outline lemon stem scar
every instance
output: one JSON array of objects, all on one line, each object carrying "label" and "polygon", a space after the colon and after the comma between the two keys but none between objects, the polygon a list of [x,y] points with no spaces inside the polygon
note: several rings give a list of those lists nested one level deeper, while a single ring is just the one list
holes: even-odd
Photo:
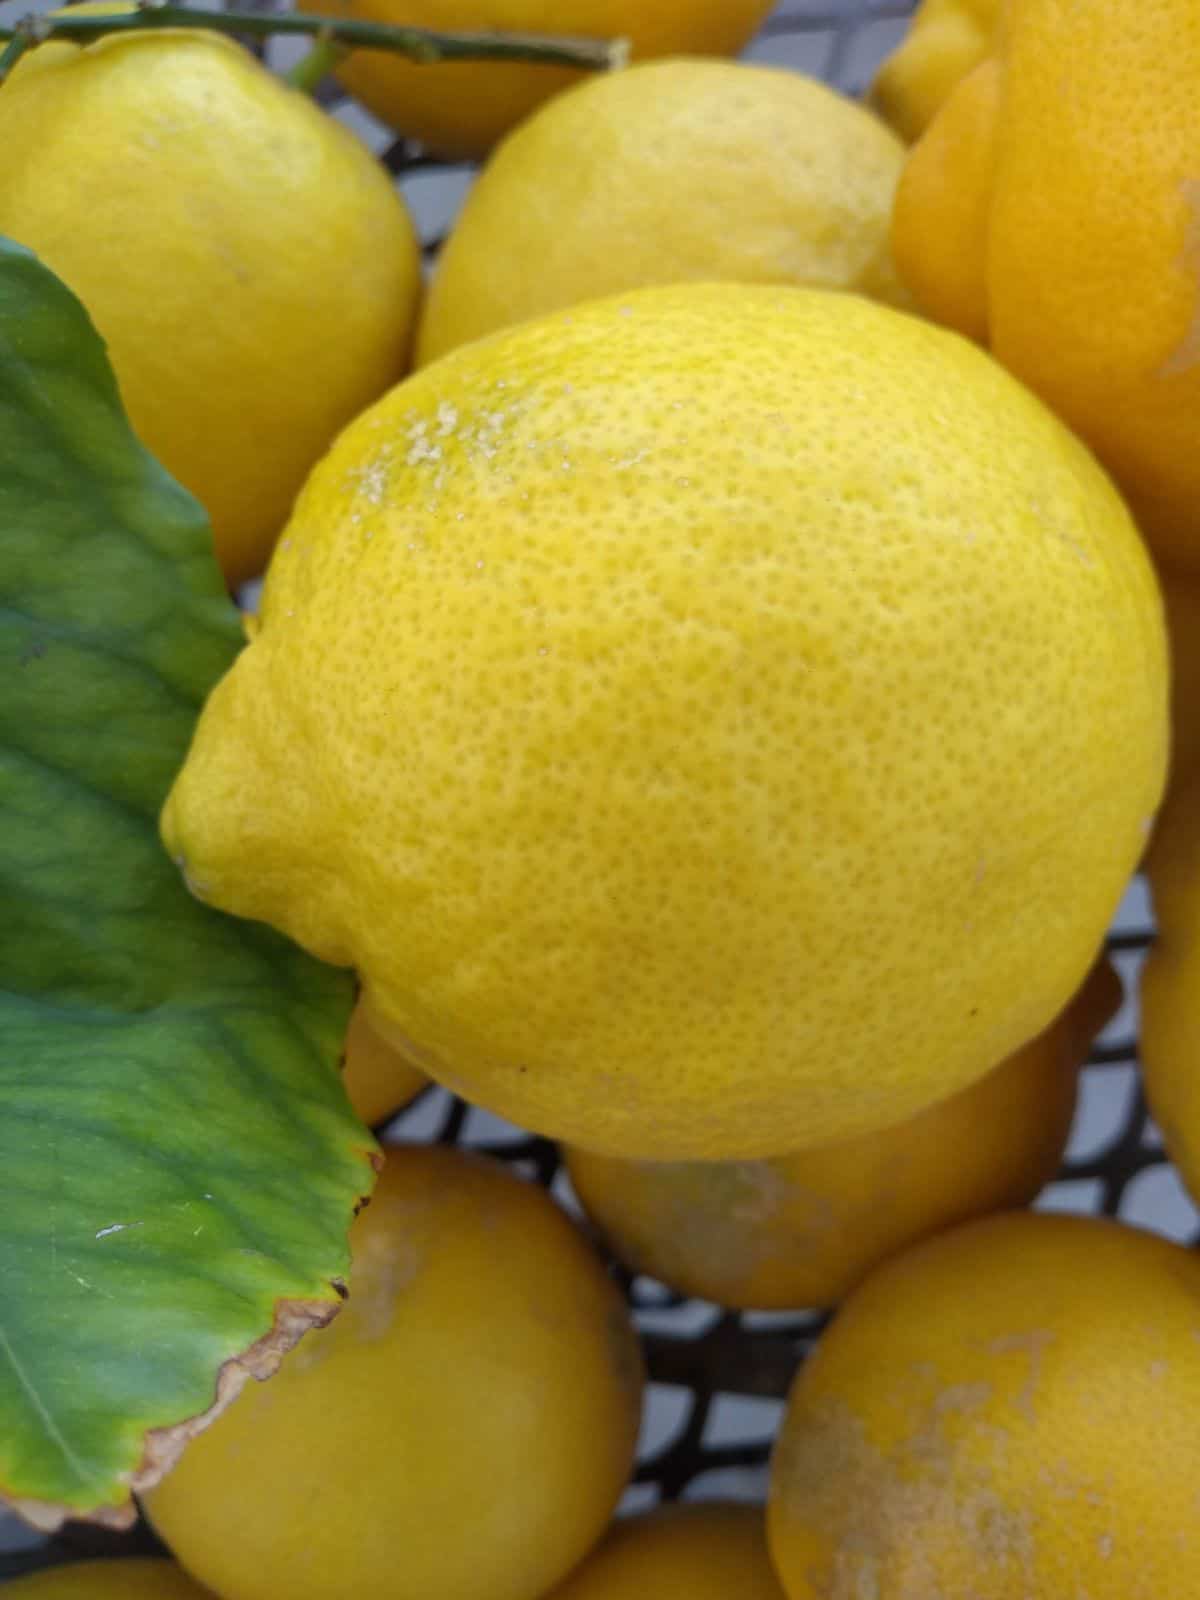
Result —
[{"label": "lemon stem scar", "polygon": [[420,63],[487,59],[530,62],[589,70],[614,70],[626,64],[629,54],[628,42],[536,35],[457,31],[449,32],[371,22],[359,19],[300,14],[267,14],[245,10],[203,10],[181,5],[144,3],[130,13],[23,17],[12,25],[0,26],[0,39],[9,41],[0,58],[0,84],[27,48],[51,38],[85,42],[108,34],[180,27],[246,36],[289,34],[314,36],[326,44],[393,51]]}]

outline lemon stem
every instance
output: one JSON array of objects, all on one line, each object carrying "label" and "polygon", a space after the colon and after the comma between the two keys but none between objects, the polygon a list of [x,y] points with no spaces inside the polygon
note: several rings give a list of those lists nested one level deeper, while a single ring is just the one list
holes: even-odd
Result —
[{"label": "lemon stem", "polygon": [[286,80],[294,89],[311,95],[323,79],[334,69],[347,53],[346,47],[325,36],[318,34],[311,49],[286,73]]},{"label": "lemon stem", "polygon": [[105,35],[173,28],[210,30],[237,36],[309,35],[327,43],[348,48],[378,49],[398,52],[419,63],[465,60],[519,61],[603,71],[622,67],[628,59],[628,41],[485,32],[445,32],[345,18],[291,13],[269,14],[245,10],[209,10],[146,0],[131,13],[30,15],[0,29],[0,41],[10,41],[0,57],[0,83],[28,46],[57,38],[83,43]]},{"label": "lemon stem", "polygon": [[21,57],[34,41],[24,32],[16,32],[9,39],[0,55],[0,83],[6,78]]}]

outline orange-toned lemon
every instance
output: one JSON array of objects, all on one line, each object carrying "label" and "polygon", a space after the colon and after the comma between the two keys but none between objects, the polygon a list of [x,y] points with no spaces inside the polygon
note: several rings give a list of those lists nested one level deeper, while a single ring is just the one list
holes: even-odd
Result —
[{"label": "orange-toned lemon", "polygon": [[1026,1204],[1057,1172],[1071,1125],[1078,1071],[1094,1035],[1117,1007],[1121,987],[1112,966],[1103,962],[1064,1016],[984,1078],[899,1125],[843,1142],[761,1161],[669,1163],[631,1162],[570,1148],[566,1155],[572,1182],[589,1215],[622,1261],[684,1292],[736,1308],[782,1308],[833,1305],[878,1263],[921,1238],[980,1214]]},{"label": "orange-toned lemon", "polygon": [[[439,29],[511,32],[628,40],[637,59],[679,55],[731,55],[740,50],[772,8],[773,0],[301,0],[300,9],[322,14]],[[550,96],[579,80],[579,72],[544,65],[487,61],[417,65],[399,55],[380,51],[357,51],[337,69],[339,77],[359,100],[397,131],[449,156],[479,156]]]},{"label": "orange-toned lemon", "polygon": [[1126,493],[1153,548],[1167,564],[1200,568],[1200,314],[1196,287],[1200,259],[1200,7],[1191,0],[1071,0],[1012,0],[990,56],[958,86],[914,149],[899,187],[892,242],[899,270],[928,314],[981,340],[1092,446]]},{"label": "orange-toned lemon", "polygon": [[354,1111],[369,1126],[374,1126],[406,1105],[428,1084],[428,1078],[393,1046],[383,1039],[372,1025],[360,1000],[351,1016],[344,1049],[343,1078]]},{"label": "orange-toned lemon", "polygon": [[785,1600],[767,1551],[763,1513],[760,1507],[715,1502],[669,1506],[617,1523],[598,1550],[548,1600]]},{"label": "orange-toned lemon", "polygon": [[334,1595],[383,1595],[398,1600],[526,1600],[544,1593],[582,1559],[605,1529],[630,1471],[639,1421],[642,1367],[624,1301],[578,1230],[545,1193],[490,1160],[443,1148],[404,1147],[390,1153],[371,1203],[353,1224],[350,1301],[328,1329],[305,1338],[270,1382],[252,1387],[189,1447],[172,1473],[147,1498],[151,1518],[186,1568],[226,1600],[327,1600]]},{"label": "orange-toned lemon", "polygon": [[1139,1230],[1092,1218],[1014,1214],[979,1221],[927,1242],[881,1268],[850,1297],[797,1379],[773,1461],[769,1525],[772,1554],[790,1600],[815,1593],[825,1600],[966,1600],[1152,1600],[1200,1593],[1200,1542],[1195,1535],[1196,1472],[1200,1459],[1194,1420],[1200,1401],[1200,1258],[1178,1246]]}]

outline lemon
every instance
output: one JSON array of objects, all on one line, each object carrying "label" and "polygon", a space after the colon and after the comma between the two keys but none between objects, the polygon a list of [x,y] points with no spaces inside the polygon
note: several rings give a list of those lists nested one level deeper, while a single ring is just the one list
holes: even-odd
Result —
[{"label": "lemon", "polygon": [[998,29],[1003,0],[920,0],[905,38],[880,68],[871,90],[871,101],[906,140],[914,140],[921,135],[959,82],[988,54]]},{"label": "lemon", "polygon": [[1172,718],[1170,796],[1181,795],[1200,775],[1200,574],[1161,571],[1161,578],[1171,655],[1171,714]]},{"label": "lemon", "polygon": [[1168,566],[1200,567],[1200,451],[1200,319],[1197,315],[1197,267],[1200,262],[1200,96],[1200,9],[1193,0],[1071,0],[1012,0],[988,58],[958,86],[911,153],[897,195],[892,242],[900,272],[927,314],[985,341],[998,359],[1046,400],[1093,449],[1124,491],[1152,548]]},{"label": "lemon", "polygon": [[375,1126],[410,1102],[428,1082],[425,1075],[382,1038],[373,1027],[360,1001],[351,1015],[344,1048],[343,1081],[355,1113],[369,1126]]},{"label": "lemon", "polygon": [[176,31],[109,36],[85,47],[54,41],[27,55],[0,90],[0,231],[34,250],[79,296],[107,343],[126,408],[140,437],[171,473],[203,502],[213,521],[218,556],[231,583],[259,572],[307,472],[341,426],[399,377],[406,363],[419,285],[419,252],[411,222],[385,171],[351,134],[230,41],[212,33]]},{"label": "lemon", "polygon": [[[627,40],[639,59],[681,54],[732,55],[742,48],[772,9],[773,0],[301,0],[300,9],[328,15],[441,29],[514,32]],[[338,69],[338,76],[361,102],[397,131],[450,156],[479,156],[548,97],[579,80],[579,73],[546,65],[487,61],[417,65],[397,55],[378,51],[356,51]]]},{"label": "lemon", "polygon": [[643,1372],[624,1301],[577,1229],[540,1188],[518,1179],[496,1162],[435,1146],[390,1152],[371,1203],[353,1224],[350,1300],[328,1330],[305,1338],[269,1383],[254,1386],[187,1448],[178,1466],[147,1499],[152,1521],[190,1572],[228,1600],[329,1600],[330,1596],[383,1595],[396,1600],[534,1600],[578,1563],[604,1531],[629,1474],[638,1427]]},{"label": "lemon", "polygon": [[159,1560],[106,1560],[70,1564],[42,1571],[28,1577],[7,1582],[12,1600],[205,1600],[205,1593],[173,1563]]},{"label": "lemon", "polygon": [[795,1154],[752,1162],[636,1163],[573,1149],[566,1151],[571,1181],[588,1214],[622,1262],[683,1292],[735,1308],[783,1309],[834,1305],[878,1263],[925,1236],[989,1211],[1025,1205],[1055,1176],[1067,1141],[1075,1103],[1078,1071],[1094,1035],[1119,1003],[1120,985],[1112,966],[1103,961],[1063,1017],[983,1078],[895,1127]]},{"label": "lemon", "polygon": [[732,1600],[784,1600],[769,1560],[761,1507],[712,1502],[703,1504],[673,1505],[618,1523],[597,1551],[548,1600]]},{"label": "lemon", "polygon": [[400,386],[348,429],[308,483],[268,573],[259,631],[210,698],[162,819],[165,839],[195,893],[221,908],[275,924],[325,960],[358,968],[375,1025],[430,1075],[513,1120],[589,1148],[634,1159],[751,1158],[883,1127],[968,1084],[1050,1022],[1084,977],[1144,839],[1162,786],[1166,722],[1162,601],[1126,509],[1084,448],[994,362],[958,337],[853,295],[747,286],[685,285],[594,303],[466,345]]},{"label": "lemon", "polygon": [[995,135],[1004,82],[996,57],[986,58],[959,87],[927,131],[907,162],[893,217],[892,239],[899,267],[920,305],[935,314],[937,320],[986,345],[990,318],[988,291],[989,212],[993,171],[997,157]]},{"label": "lemon", "polygon": [[674,59],[591,81],[556,98],[506,139],[474,186],[439,262],[418,332],[419,363],[500,327],[589,299],[646,285],[695,280],[795,283],[859,291],[887,301],[906,302],[891,260],[888,236],[891,205],[905,154],[899,140],[865,109],[802,74],[724,62]]},{"label": "lemon", "polygon": [[1193,770],[1172,796],[1147,861],[1158,933],[1142,976],[1140,1050],[1147,1099],[1183,1181],[1194,1198],[1200,1197],[1200,771]]},{"label": "lemon", "polygon": [[1200,1547],[1195,1536],[1196,1407],[1200,1404],[1200,1264],[1192,1253],[1153,1235],[1094,1218],[1017,1214],[974,1223],[928,1242],[877,1271],[847,1302],[796,1381],[774,1456],[769,1519],[771,1551],[790,1600],[942,1600],[1159,1600],[1200,1590]]}]

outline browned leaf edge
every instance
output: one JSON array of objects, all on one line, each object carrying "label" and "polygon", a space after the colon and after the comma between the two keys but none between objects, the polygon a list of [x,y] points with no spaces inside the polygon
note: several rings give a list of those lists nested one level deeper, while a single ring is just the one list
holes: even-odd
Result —
[{"label": "browned leaf edge", "polygon": [[[131,1528],[139,1516],[133,1495],[152,1489],[173,1468],[189,1441],[204,1431],[231,1405],[250,1378],[266,1382],[278,1369],[284,1357],[307,1332],[327,1326],[337,1315],[350,1292],[341,1277],[329,1280],[335,1300],[276,1300],[271,1329],[242,1352],[226,1359],[218,1369],[213,1403],[204,1412],[171,1425],[150,1429],[145,1433],[142,1459],[134,1471],[126,1475],[130,1494],[122,1503],[83,1510],[58,1503],[12,1495],[0,1484],[0,1501],[34,1529],[52,1535],[68,1521],[84,1522],[120,1531]],[[364,1152],[375,1174],[382,1168],[383,1158],[377,1151]],[[370,1201],[369,1193],[360,1197],[354,1209],[355,1216]]]}]

